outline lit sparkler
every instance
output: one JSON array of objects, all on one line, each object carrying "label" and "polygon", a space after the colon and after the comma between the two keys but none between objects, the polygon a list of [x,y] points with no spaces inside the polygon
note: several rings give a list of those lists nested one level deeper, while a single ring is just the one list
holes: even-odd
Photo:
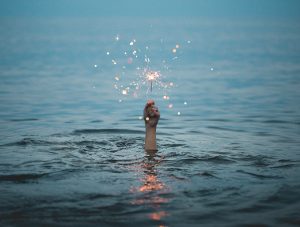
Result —
[{"label": "lit sparkler", "polygon": [[160,73],[157,71],[149,71],[147,72],[146,73],[146,78],[150,83],[151,84],[150,91],[152,92],[153,85],[153,81],[155,81],[160,77]]}]

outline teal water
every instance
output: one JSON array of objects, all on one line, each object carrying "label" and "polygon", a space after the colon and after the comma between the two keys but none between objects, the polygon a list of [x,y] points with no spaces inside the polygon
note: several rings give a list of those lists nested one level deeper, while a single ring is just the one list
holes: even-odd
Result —
[{"label": "teal water", "polygon": [[[239,21],[187,19],[183,21],[115,18],[61,19],[7,19],[1,19],[0,34],[0,123],[0,223],[4,226],[44,225],[79,226],[93,225],[108,226],[230,226],[253,225],[280,226],[299,225],[300,191],[299,177],[300,163],[299,149],[300,137],[300,78],[300,28],[298,24],[287,21]],[[137,67],[144,65],[144,56],[146,45],[151,59],[151,67],[162,72],[164,82],[173,82],[174,86],[167,90],[170,100],[163,100],[164,90],[154,84],[153,92],[146,94],[147,84],[138,93],[137,97],[122,94],[114,88],[116,74],[121,76],[120,84],[128,84],[137,78]],[[159,150],[156,154],[146,154],[143,149],[144,125],[140,118],[147,98],[154,98],[161,113],[157,134]],[[141,50],[133,64],[128,64],[123,52],[132,50],[129,43],[134,39],[136,48]],[[176,44],[180,45],[176,54],[171,52]],[[116,59],[119,64],[113,65],[111,59]],[[118,34],[121,40],[114,40]],[[173,108],[167,108],[172,102]]]}]

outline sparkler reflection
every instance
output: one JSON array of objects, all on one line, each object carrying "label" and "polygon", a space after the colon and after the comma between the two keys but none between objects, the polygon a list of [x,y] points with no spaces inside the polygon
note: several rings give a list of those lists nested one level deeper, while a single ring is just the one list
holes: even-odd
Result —
[{"label": "sparkler reflection", "polygon": [[162,209],[162,205],[168,203],[169,199],[163,197],[160,193],[168,191],[167,187],[164,183],[159,180],[158,176],[157,167],[161,161],[157,159],[156,152],[147,152],[144,161],[142,162],[137,170],[144,172],[144,177],[141,179],[142,185],[138,187],[131,190],[134,194],[135,192],[138,198],[131,202],[135,205],[147,205],[152,207],[155,210],[147,215],[150,220],[157,221],[163,221],[163,218],[170,216],[168,212]]}]

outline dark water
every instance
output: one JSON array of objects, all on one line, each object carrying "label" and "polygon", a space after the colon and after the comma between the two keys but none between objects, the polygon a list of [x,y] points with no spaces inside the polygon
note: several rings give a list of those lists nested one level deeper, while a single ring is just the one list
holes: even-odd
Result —
[{"label": "dark water", "polygon": [[[35,226],[39,225],[78,226],[293,226],[300,226],[300,185],[299,181],[300,161],[299,144],[300,136],[300,28],[298,23],[283,21],[216,21],[200,20],[172,21],[93,18],[89,19],[51,19],[35,20],[1,19],[0,34],[1,75],[0,94],[0,226]],[[116,55],[127,46],[132,38],[136,38],[139,45],[152,47],[153,66],[159,68],[161,59],[170,59],[170,51],[177,42],[181,45],[178,60],[169,62],[170,69],[165,72],[167,79],[177,85],[168,93],[174,106],[170,110],[156,87],[152,95],[140,94],[138,98],[124,97],[113,89],[114,75],[121,69],[113,67],[106,51]],[[139,119],[146,99],[152,96],[161,110],[161,119],[158,128],[158,138],[159,152],[151,154],[143,151],[144,123]],[[129,82],[135,71],[129,67],[122,77]],[[115,35],[120,34],[120,42],[114,42]]]}]

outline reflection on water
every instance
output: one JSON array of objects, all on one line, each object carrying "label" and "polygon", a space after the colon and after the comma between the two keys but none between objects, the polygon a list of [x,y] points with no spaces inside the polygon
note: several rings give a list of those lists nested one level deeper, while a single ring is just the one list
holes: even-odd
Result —
[{"label": "reflection on water", "polygon": [[[136,193],[138,198],[133,201],[132,204],[139,205],[146,205],[150,207],[153,211],[148,214],[148,218],[154,221],[162,221],[165,217],[169,216],[169,212],[165,211],[161,205],[168,203],[169,199],[162,197],[162,193],[170,191],[170,188],[165,185],[158,177],[159,173],[158,172],[158,167],[163,158],[158,156],[156,152],[146,152],[144,159],[137,169],[138,172],[142,172],[143,176],[140,180],[142,185],[136,188],[131,189],[131,193]],[[165,226],[160,224],[159,227]]]}]

